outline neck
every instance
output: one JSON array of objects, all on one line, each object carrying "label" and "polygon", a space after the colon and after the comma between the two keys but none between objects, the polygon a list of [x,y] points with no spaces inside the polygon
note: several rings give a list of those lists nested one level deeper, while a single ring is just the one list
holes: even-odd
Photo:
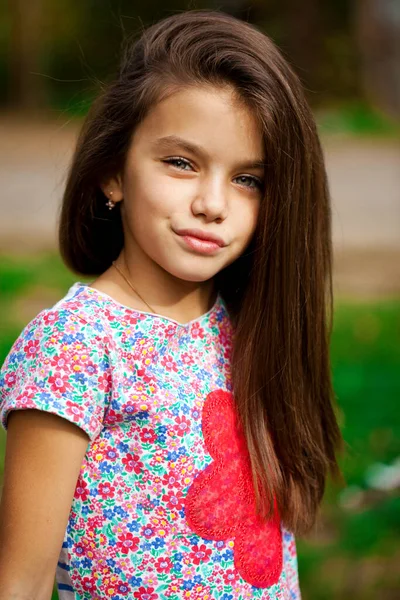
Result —
[{"label": "neck", "polygon": [[[215,303],[218,292],[212,279],[201,283],[183,280],[173,276],[165,270],[160,268],[158,264],[146,257],[145,264],[135,256],[123,250],[116,262],[140,296],[136,295],[138,301],[144,304],[143,311],[151,310],[140,299],[140,297],[153,308],[153,312],[160,314],[181,322],[187,322],[195,319],[209,311]],[[130,296],[135,295],[129,285],[119,276],[119,283]]]}]

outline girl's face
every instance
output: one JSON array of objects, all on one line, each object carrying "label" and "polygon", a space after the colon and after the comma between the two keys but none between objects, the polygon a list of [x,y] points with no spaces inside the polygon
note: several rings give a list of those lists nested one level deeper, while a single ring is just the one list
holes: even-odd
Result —
[{"label": "girl's face", "polygon": [[[263,161],[263,139],[257,121],[249,109],[235,102],[232,90],[206,87],[183,89],[153,107],[134,132],[122,175],[107,182],[102,188],[107,197],[112,190],[114,201],[123,201],[121,209],[125,238],[124,255],[131,272],[138,277],[140,268],[147,281],[156,278],[162,268],[164,283],[166,276],[189,282],[206,282],[240,256],[248,245],[253,235],[263,194],[264,166],[252,164]],[[223,240],[224,246],[205,253],[187,243],[177,232],[183,229],[194,229],[217,236]]]}]

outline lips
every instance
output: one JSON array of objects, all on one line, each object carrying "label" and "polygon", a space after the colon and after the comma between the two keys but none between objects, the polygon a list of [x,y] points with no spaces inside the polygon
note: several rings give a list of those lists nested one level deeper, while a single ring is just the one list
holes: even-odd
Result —
[{"label": "lips", "polygon": [[206,241],[212,242],[218,244],[218,246],[222,247],[226,245],[223,239],[216,235],[215,234],[207,233],[201,230],[195,229],[183,229],[181,230],[176,230],[176,234],[183,236],[188,236],[196,238],[201,240]]}]

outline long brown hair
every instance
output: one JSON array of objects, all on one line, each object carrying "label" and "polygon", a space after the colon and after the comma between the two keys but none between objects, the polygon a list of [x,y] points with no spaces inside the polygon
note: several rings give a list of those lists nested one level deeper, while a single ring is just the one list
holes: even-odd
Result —
[{"label": "long brown hair", "polygon": [[331,209],[323,155],[313,116],[298,78],[272,41],[254,26],[219,11],[191,10],[166,17],[126,43],[118,74],[93,104],[81,131],[67,181],[61,213],[59,236],[62,257],[71,270],[83,275],[102,274],[120,253],[124,243],[119,205],[110,213],[99,185],[101,180],[122,170],[133,131],[154,104],[182,87],[195,85],[230,86],[258,119],[264,136],[267,167],[264,199],[261,204],[255,233],[246,251],[235,261],[216,275],[217,286],[228,307],[235,329],[232,359],[232,385],[239,416],[248,443],[259,515],[271,516],[274,496],[283,523],[295,533],[306,533],[315,522],[328,474],[341,478],[335,452],[342,450],[342,439],[335,415],[329,353],[333,309],[332,286]]}]

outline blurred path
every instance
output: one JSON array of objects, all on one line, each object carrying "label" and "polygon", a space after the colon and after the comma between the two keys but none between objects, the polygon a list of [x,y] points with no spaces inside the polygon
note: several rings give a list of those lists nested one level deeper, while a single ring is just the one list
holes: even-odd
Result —
[{"label": "blurred path", "polygon": [[[340,293],[369,295],[379,293],[400,293],[400,145],[397,141],[363,140],[328,138],[323,141],[332,198],[333,220],[333,236],[335,252],[335,287]],[[68,122],[63,114],[57,122],[25,122],[9,117],[0,117],[0,251],[24,252],[56,247],[56,221],[67,168],[78,132],[76,123]]]},{"label": "blurred path", "polygon": [[1,189],[0,200],[0,250],[22,251],[53,247],[56,243],[56,221],[67,166],[71,157],[77,134],[76,124],[65,124],[66,117],[54,123],[44,122],[26,122],[12,118],[5,120],[3,116],[0,120],[0,185]]}]

